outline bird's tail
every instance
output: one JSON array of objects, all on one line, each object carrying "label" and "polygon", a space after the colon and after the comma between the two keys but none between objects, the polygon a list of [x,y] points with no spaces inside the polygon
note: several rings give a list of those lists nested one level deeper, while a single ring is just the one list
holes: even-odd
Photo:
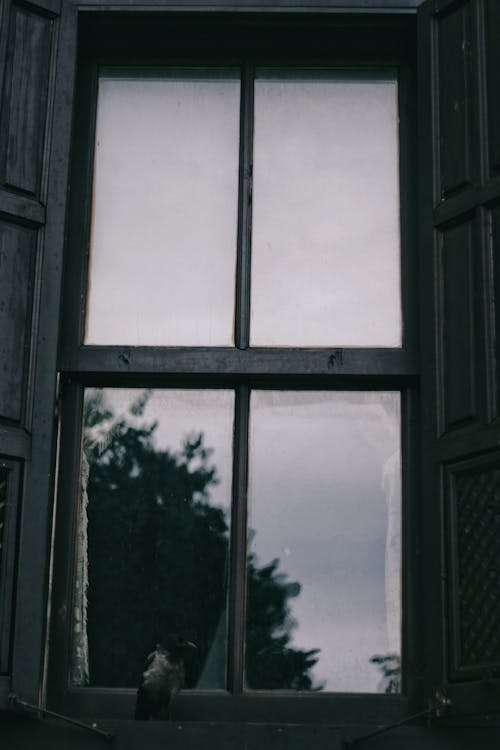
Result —
[{"label": "bird's tail", "polygon": [[147,695],[147,692],[145,691],[143,686],[140,686],[137,692],[137,696],[134,720],[147,720],[151,718],[152,714],[150,702]]}]

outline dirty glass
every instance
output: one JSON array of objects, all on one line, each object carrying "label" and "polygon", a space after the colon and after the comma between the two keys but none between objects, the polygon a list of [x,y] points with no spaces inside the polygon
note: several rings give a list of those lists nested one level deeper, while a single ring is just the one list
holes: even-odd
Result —
[{"label": "dirty glass", "polygon": [[233,319],[237,229],[240,83],[237,72],[227,69],[166,69],[154,72],[104,72],[99,81],[95,149],[93,197],[85,344],[171,345],[231,345],[233,340]]},{"label": "dirty glass", "polygon": [[292,71],[258,70],[255,85],[251,301],[251,344],[255,346],[368,346],[401,347],[402,338],[400,255],[398,120],[398,90],[396,76],[393,72],[345,71]]}]

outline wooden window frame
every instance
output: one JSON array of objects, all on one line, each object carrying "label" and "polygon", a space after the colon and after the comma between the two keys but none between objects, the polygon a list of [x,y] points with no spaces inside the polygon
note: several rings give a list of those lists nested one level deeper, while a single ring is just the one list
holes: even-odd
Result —
[{"label": "wooden window frame", "polygon": [[[84,13],[80,23],[80,43],[65,272],[58,365],[61,409],[58,494],[54,560],[48,690],[48,705],[72,716],[131,718],[135,699],[134,689],[80,688],[68,685],[69,672],[72,574],[83,391],[85,386],[234,388],[235,392],[235,448],[231,551],[230,640],[227,691],[188,691],[175,699],[176,720],[282,721],[350,724],[357,722],[380,724],[401,720],[421,706],[418,675],[421,647],[416,603],[419,524],[417,471],[417,410],[419,375],[417,343],[417,269],[415,229],[415,29],[412,20],[405,16],[365,17],[338,14],[328,19],[321,15],[293,15],[210,13],[128,14]],[[248,403],[251,388],[354,390],[399,390],[402,398],[403,498],[403,692],[399,695],[323,693],[315,694],[242,690],[245,576]],[[364,69],[372,67],[397,68],[399,83],[400,136],[401,290],[404,328],[402,348],[249,348],[250,259],[247,233],[252,97],[248,83],[251,64],[266,66],[311,65]],[[160,64],[199,64],[242,66],[242,105],[250,115],[241,121],[236,324],[234,347],[144,347],[83,345],[98,66]]]}]

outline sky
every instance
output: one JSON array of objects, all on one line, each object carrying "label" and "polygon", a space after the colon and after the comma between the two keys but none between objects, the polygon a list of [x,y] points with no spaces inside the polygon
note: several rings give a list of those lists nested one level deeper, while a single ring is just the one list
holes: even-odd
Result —
[{"label": "sky", "polygon": [[[252,201],[251,344],[257,346],[402,346],[400,277],[399,174],[397,80],[392,72],[295,72],[292,76],[263,70],[256,72]],[[228,346],[233,343],[238,196],[240,83],[233,69],[215,71],[211,80],[197,70],[174,70],[140,79],[130,74],[104,76],[100,79],[96,133],[86,344]]]}]

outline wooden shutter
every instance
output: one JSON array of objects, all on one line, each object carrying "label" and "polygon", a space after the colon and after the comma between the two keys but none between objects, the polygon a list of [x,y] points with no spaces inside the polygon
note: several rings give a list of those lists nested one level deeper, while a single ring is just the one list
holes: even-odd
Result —
[{"label": "wooden shutter", "polygon": [[423,423],[423,522],[421,532],[424,571],[422,605],[425,627],[427,690],[429,698],[440,689],[452,699],[451,715],[485,713],[497,706],[500,683],[500,204],[500,7],[498,0],[429,0],[419,9],[419,54],[420,180],[421,342]]},{"label": "wooden shutter", "polygon": [[[28,3],[15,0],[0,0],[0,544],[0,676],[0,708],[4,705],[8,690],[12,689],[22,698],[37,702],[42,670],[51,523],[53,449],[55,432],[54,405],[55,400],[57,327],[65,187],[54,188],[64,171],[60,166],[51,170],[51,162],[61,164],[60,150],[67,142],[64,130],[56,133],[51,126],[62,119],[55,111],[57,99],[55,82],[60,0],[32,0]],[[13,617],[13,601],[17,611]]]}]

